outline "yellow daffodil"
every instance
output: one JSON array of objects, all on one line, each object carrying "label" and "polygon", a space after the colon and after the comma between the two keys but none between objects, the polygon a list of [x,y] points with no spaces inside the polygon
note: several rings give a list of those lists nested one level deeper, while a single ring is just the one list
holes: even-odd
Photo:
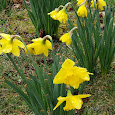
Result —
[{"label": "yellow daffodil", "polygon": [[76,109],[81,109],[83,103],[82,98],[90,97],[92,95],[86,94],[76,95],[72,95],[70,91],[71,90],[68,90],[67,95],[67,97],[61,97],[61,96],[57,98],[58,102],[56,106],[55,106],[53,110],[55,110],[59,105],[60,107],[60,103],[61,105],[65,100],[66,102],[66,103],[65,107],[62,108],[66,111],[72,110],[73,108],[73,110]]},{"label": "yellow daffodil", "polygon": [[[44,53],[45,56],[48,56],[48,49],[52,50],[52,45],[50,41],[49,40],[45,40],[42,38],[39,38],[31,40],[34,42],[31,44],[27,45],[27,47],[30,53],[33,54],[38,55]],[[24,51],[27,53],[27,50]]]},{"label": "yellow daffodil", "polygon": [[86,5],[81,5],[78,10],[77,12],[78,16],[85,17],[87,17],[87,10],[85,6]]},{"label": "yellow daffodil", "polygon": [[2,47],[0,45],[0,56],[2,53]]},{"label": "yellow daffodil", "polygon": [[70,46],[72,39],[71,37],[70,39],[69,33],[66,33],[60,37],[60,41],[67,43],[65,44],[68,45]]},{"label": "yellow daffodil", "polygon": [[75,89],[77,89],[82,82],[85,81],[89,81],[90,79],[89,74],[93,74],[86,71],[88,70],[85,68],[74,66],[75,64],[72,60],[68,59],[66,59],[64,63],[63,62],[62,67],[55,77],[53,81],[54,84],[59,84],[63,83],[71,86]]},{"label": "yellow daffodil", "polygon": [[66,23],[64,22],[68,21],[68,17],[65,11],[65,8],[64,8],[58,12],[57,15],[57,20],[59,20],[61,22]]},{"label": "yellow daffodil", "polygon": [[98,8],[101,10],[103,10],[103,6],[106,6],[106,2],[103,0],[98,0],[96,3],[96,0],[92,0],[91,3],[91,7],[94,7],[94,2],[95,4],[96,9],[98,4]]},{"label": "yellow daffodil", "polygon": [[76,28],[77,30],[77,27],[72,28],[68,33],[66,33],[60,37],[60,41],[67,43],[65,44],[67,45],[71,46],[70,45],[72,41],[72,38],[73,32]]},{"label": "yellow daffodil", "polygon": [[[16,56],[19,56],[20,54],[20,52],[19,47],[24,48],[24,44],[20,41],[17,39],[12,38],[13,35],[6,34],[2,33],[0,33],[0,36],[4,37],[0,40],[0,44],[2,45],[2,52],[5,53],[11,53]],[[15,36],[15,35],[14,34],[14,36]]]},{"label": "yellow daffodil", "polygon": [[49,15],[55,20],[57,20],[57,16],[58,10],[54,10],[49,13],[47,14]]}]

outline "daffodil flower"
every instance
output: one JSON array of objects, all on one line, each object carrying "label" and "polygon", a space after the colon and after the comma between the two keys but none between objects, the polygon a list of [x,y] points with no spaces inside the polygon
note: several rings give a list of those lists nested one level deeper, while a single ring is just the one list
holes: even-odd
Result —
[{"label": "daffodil flower", "polygon": [[85,6],[86,5],[81,5],[78,10],[77,12],[78,16],[85,17],[87,17],[87,10]]},{"label": "daffodil flower", "polygon": [[[57,8],[51,12],[47,14],[49,15],[55,20],[57,20],[62,23],[62,22],[65,23],[68,21],[68,17],[66,13],[66,9],[69,4],[71,4],[69,1],[65,6],[61,5]],[[60,10],[59,10],[62,6],[63,8]]]},{"label": "daffodil flower", "polygon": [[64,8],[58,12],[57,15],[57,20],[59,20],[59,21],[64,23],[68,21],[68,17],[65,11],[65,8]]},{"label": "daffodil flower", "polygon": [[60,107],[60,103],[61,105],[65,100],[66,102],[66,103],[65,107],[62,108],[66,111],[72,110],[73,108],[73,110],[76,109],[81,109],[83,103],[82,98],[90,97],[92,95],[88,94],[74,95],[71,94],[70,90],[68,90],[67,95],[67,97],[61,97],[61,96],[57,98],[58,102],[54,108],[53,110],[55,110],[59,105]]},{"label": "daffodil flower", "polygon": [[63,83],[71,86],[75,89],[77,89],[81,83],[83,83],[85,81],[89,81],[90,79],[89,74],[93,74],[86,71],[88,70],[85,68],[74,66],[75,64],[72,60],[68,59],[66,59],[64,63],[63,62],[62,67],[55,77],[53,81],[54,84],[59,84]]},{"label": "daffodil flower", "polygon": [[2,52],[5,53],[11,53],[16,56],[19,56],[20,54],[20,52],[19,47],[24,48],[24,44],[20,41],[18,39],[14,39],[15,37],[15,35],[11,35],[2,33],[0,33],[0,35],[2,38],[0,41],[1,46],[2,44]]},{"label": "daffodil flower", "polygon": [[98,8],[101,10],[103,10],[103,6],[106,6],[106,2],[103,0],[99,0],[95,1],[97,0],[92,0],[91,3],[91,7],[94,7],[95,4],[96,9],[98,4]]},{"label": "daffodil flower", "polygon": [[77,30],[77,27],[72,28],[68,33],[66,33],[60,37],[60,41],[67,43],[65,44],[69,46],[71,45],[73,32],[76,28]]},{"label": "daffodil flower", "polygon": [[59,10],[58,9],[57,7],[56,9],[52,11],[49,13],[47,14],[49,15],[55,20],[57,20],[57,14]]},{"label": "daffodil flower", "polygon": [[[52,50],[52,45],[50,41],[43,38],[36,38],[38,39],[33,39],[32,42],[34,43],[27,45],[27,47],[28,49],[31,54],[39,55],[40,54],[44,53],[45,56],[48,56],[48,49]],[[25,52],[28,53],[26,49],[25,48]]]}]

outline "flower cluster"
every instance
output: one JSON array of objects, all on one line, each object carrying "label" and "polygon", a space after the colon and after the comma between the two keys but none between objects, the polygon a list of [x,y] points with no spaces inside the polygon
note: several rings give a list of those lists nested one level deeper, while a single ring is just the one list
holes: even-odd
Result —
[{"label": "flower cluster", "polygon": [[[72,60],[68,59],[66,59],[66,60],[62,65],[62,67],[55,77],[53,81],[54,84],[59,84],[63,83],[67,85],[71,86],[75,89],[77,89],[82,82],[83,84],[83,81],[89,81],[90,79],[89,74],[93,74],[88,72],[87,71],[85,68],[78,67],[73,65],[75,65],[75,64]],[[85,95],[72,95],[70,91],[71,90],[68,90],[67,97],[58,97],[58,101],[59,101],[55,107],[54,106],[54,110],[62,103],[65,101],[66,101],[66,105],[63,109],[67,111],[73,109],[80,109],[83,103],[82,99],[80,98],[85,98],[90,96],[89,94]]]}]

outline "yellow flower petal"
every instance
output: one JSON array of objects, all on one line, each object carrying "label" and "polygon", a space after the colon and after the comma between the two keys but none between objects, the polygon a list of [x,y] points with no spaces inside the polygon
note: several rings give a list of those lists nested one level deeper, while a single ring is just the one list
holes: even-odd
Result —
[{"label": "yellow flower petal", "polygon": [[59,101],[56,105],[53,110],[55,110],[59,105],[60,107],[60,103],[61,105],[66,99],[66,97],[60,97],[62,96],[58,97],[58,101]]},{"label": "yellow flower petal", "polygon": [[90,97],[92,95],[88,94],[79,94],[81,95],[77,95],[77,97],[82,98]]},{"label": "yellow flower petal", "polygon": [[[31,44],[29,44],[25,47],[27,47],[30,53],[31,54],[35,54],[34,48],[31,47],[33,47],[33,43]],[[28,54],[28,52],[26,48],[25,49],[25,53]]]},{"label": "yellow flower petal", "polygon": [[54,10],[51,12],[47,14],[49,15],[55,20],[57,20],[57,14],[58,12]]},{"label": "yellow flower petal", "polygon": [[68,21],[68,17],[66,13],[65,14],[65,9],[64,8],[58,12],[57,15],[57,20],[59,20],[61,22],[66,23],[64,22]]},{"label": "yellow flower petal", "polygon": [[77,12],[78,16],[87,17],[87,10],[85,6],[83,5],[81,5],[78,10]]},{"label": "yellow flower petal", "polygon": [[66,67],[70,68],[74,66],[75,64],[76,63],[69,59],[66,59],[64,63],[62,64],[62,68],[68,68]]},{"label": "yellow flower petal", "polygon": [[20,51],[17,45],[15,44],[13,44],[12,47],[12,54],[16,56],[20,56]]},{"label": "yellow flower petal", "polygon": [[0,36],[1,36],[6,39],[9,40],[11,39],[9,34],[1,33],[0,32]]},{"label": "yellow flower petal", "polygon": [[13,41],[13,45],[14,44],[22,48],[24,48],[25,47],[23,43],[20,41],[16,39],[14,39]]},{"label": "yellow flower petal", "polygon": [[44,41],[47,43],[45,43],[48,49],[52,50],[52,45],[50,41],[48,40]]},{"label": "yellow flower petal", "polygon": [[3,54],[4,53],[10,53],[12,49],[12,45],[13,44],[9,43],[5,45],[2,45]]}]

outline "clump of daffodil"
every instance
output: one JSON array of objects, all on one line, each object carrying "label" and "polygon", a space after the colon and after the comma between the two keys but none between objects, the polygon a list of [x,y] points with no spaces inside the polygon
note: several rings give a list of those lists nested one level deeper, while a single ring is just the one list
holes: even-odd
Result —
[{"label": "clump of daffodil", "polygon": [[91,3],[91,7],[94,7],[95,5],[96,9],[98,4],[98,8],[101,10],[103,10],[103,6],[106,6],[106,2],[103,0],[92,0]]},{"label": "clump of daffodil", "polygon": [[72,60],[68,59],[66,59],[64,63],[63,62],[62,67],[55,77],[53,81],[54,84],[59,84],[64,83],[64,84],[72,86],[74,89],[77,89],[82,82],[83,84],[83,81],[89,81],[90,79],[89,74],[93,74],[86,71],[88,70],[85,68],[74,66],[75,64]]},{"label": "clump of daffodil", "polygon": [[92,95],[86,94],[76,95],[72,95],[70,90],[68,90],[67,95],[66,97],[61,97],[61,96],[57,98],[58,102],[56,106],[55,106],[53,110],[55,110],[59,105],[60,107],[60,103],[61,105],[65,100],[66,102],[66,103],[65,107],[62,108],[66,111],[72,110],[73,108],[73,110],[76,109],[81,109],[83,103],[82,98],[90,97]]},{"label": "clump of daffodil", "polygon": [[[63,22],[64,23],[68,21],[68,17],[66,13],[66,9],[67,7],[70,3],[71,2],[68,3],[64,6],[60,5],[58,8],[54,8],[56,9],[47,14],[49,15],[55,20],[57,20],[62,23]],[[62,6],[63,8],[60,10],[59,10]]]},{"label": "clump of daffodil", "polygon": [[77,30],[77,27],[75,27],[72,29],[67,33],[66,33],[60,37],[60,41],[67,43],[65,44],[67,45],[71,46],[70,45],[72,41],[72,38],[73,32],[76,28]]},{"label": "clump of daffodil", "polygon": [[19,37],[18,35],[12,35],[1,33],[0,32],[0,36],[3,38],[0,40],[0,43],[2,47],[2,52],[5,53],[11,53],[16,56],[19,56],[20,54],[20,52],[19,47],[24,48],[24,44],[20,41],[17,39],[14,38]]},{"label": "clump of daffodil", "polygon": [[[27,46],[28,49],[31,54],[39,55],[40,54],[44,53],[45,56],[48,56],[48,49],[52,50],[52,45],[50,41],[46,39],[49,38],[51,40],[52,40],[51,36],[47,35],[43,38],[39,38],[35,39],[32,40],[33,43],[28,45]],[[25,47],[25,52],[28,53],[26,48]]]},{"label": "clump of daffodil", "polygon": [[77,5],[79,5],[80,6],[77,12],[78,16],[85,17],[87,17],[87,10],[86,6],[87,2],[86,0],[78,0]]}]

